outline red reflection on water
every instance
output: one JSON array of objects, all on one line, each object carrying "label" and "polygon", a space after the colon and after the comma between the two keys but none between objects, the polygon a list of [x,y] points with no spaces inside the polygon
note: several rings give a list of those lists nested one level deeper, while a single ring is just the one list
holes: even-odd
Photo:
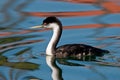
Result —
[{"label": "red reflection on water", "polygon": [[111,13],[120,13],[120,6],[112,2],[106,2],[102,3],[102,5],[105,9]]},{"label": "red reflection on water", "polygon": [[[84,3],[89,2],[90,4],[93,3],[103,8],[101,9],[103,10],[96,10],[86,11],[82,11],[70,12],[72,11],[66,12],[22,12],[25,14],[32,16],[42,17],[53,16],[62,17],[66,17],[81,16],[98,16],[110,14],[119,14],[120,12],[120,6],[115,3],[109,1],[105,1],[91,0],[52,0],[55,1],[62,1],[74,3],[73,2],[79,3],[82,2]],[[99,24],[91,24],[81,25],[67,26],[63,28],[65,29],[69,29],[84,28],[91,28],[106,27],[104,26],[109,27],[120,27],[120,24],[113,24],[115,23],[111,24],[101,24],[97,23]]]},{"label": "red reflection on water", "polygon": [[32,32],[29,30],[21,30],[23,31],[15,32],[2,32],[0,33],[0,37],[8,36],[16,34],[24,34]]},{"label": "red reflection on water", "polygon": [[[0,33],[0,37],[3,37],[12,35],[16,34],[15,35],[19,34],[17,35],[24,34],[35,32],[42,32],[50,30],[51,29],[43,29],[37,30],[33,30],[29,29],[31,30],[24,30],[13,32],[2,32]],[[68,26],[64,26],[63,29],[74,29],[87,28],[99,28],[104,26],[105,28],[104,24],[87,24],[85,25],[78,25]],[[107,29],[109,27],[120,27],[120,24],[106,24]]]},{"label": "red reflection on water", "polygon": [[53,1],[61,1],[74,3],[95,3],[99,1],[97,0],[50,0]]},{"label": "red reflection on water", "polygon": [[104,1],[96,0],[50,0],[53,1],[60,1],[74,3],[82,3],[95,4],[102,7],[108,11],[112,12],[113,13],[120,13],[120,6],[119,7],[118,2],[120,4],[120,0],[108,0]]},{"label": "red reflection on water", "polygon": [[99,10],[85,11],[69,12],[22,12],[25,14],[32,16],[42,17],[51,16],[55,16],[66,17],[79,16],[90,16],[103,15],[107,13],[111,14],[116,13],[120,13],[120,6],[112,2],[103,2],[102,4],[101,2],[99,6],[103,7],[103,10]]},{"label": "red reflection on water", "polygon": [[25,12],[23,13],[31,16],[43,17],[50,16],[66,17],[79,16],[92,16],[101,15],[105,13],[105,11],[101,10],[95,10],[91,11],[82,11],[78,12],[80,11],[74,12]]},{"label": "red reflection on water", "polygon": [[11,32],[1,32],[0,35],[0,37],[4,36],[11,35]]},{"label": "red reflection on water", "polygon": [[37,42],[41,42],[45,40],[26,40],[28,41],[16,42],[10,43],[0,46],[0,52],[2,52],[6,50],[18,47],[23,46],[29,44],[36,43]]},{"label": "red reflection on water", "polygon": [[44,29],[40,30],[42,29],[38,30],[33,30],[29,29],[31,30],[24,30],[13,32],[2,32],[0,33],[0,37],[10,36],[12,35],[16,35],[19,34],[17,35],[24,34],[35,32],[43,32],[48,30],[50,29]]},{"label": "red reflection on water", "polygon": [[120,0],[108,0],[106,1],[110,1],[115,3],[119,5],[120,5]]},{"label": "red reflection on water", "polygon": [[[103,27],[104,24],[87,24],[89,25],[85,24],[87,25],[81,25],[71,26],[67,26],[63,28],[66,29],[73,29],[86,28],[98,28]],[[106,24],[106,27],[120,27],[120,24]],[[105,26],[104,25],[104,27],[105,27]]]},{"label": "red reflection on water", "polygon": [[101,40],[110,39],[115,39],[119,40],[120,38],[120,36],[104,36],[106,37],[101,37],[97,38],[97,40]]}]

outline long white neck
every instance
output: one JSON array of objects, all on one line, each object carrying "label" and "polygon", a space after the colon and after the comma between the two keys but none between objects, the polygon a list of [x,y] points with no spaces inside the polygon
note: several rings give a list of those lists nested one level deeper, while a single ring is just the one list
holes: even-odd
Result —
[{"label": "long white neck", "polygon": [[62,31],[59,26],[58,24],[53,24],[51,25],[53,29],[53,34],[51,39],[47,47],[46,52],[47,55],[54,55],[55,54],[55,50],[59,40],[61,36]]}]

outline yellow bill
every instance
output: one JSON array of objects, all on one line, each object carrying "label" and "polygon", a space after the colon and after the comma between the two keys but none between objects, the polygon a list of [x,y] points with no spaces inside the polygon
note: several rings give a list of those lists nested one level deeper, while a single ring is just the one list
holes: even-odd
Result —
[{"label": "yellow bill", "polygon": [[32,29],[37,28],[43,28],[45,26],[41,25],[39,26],[35,26],[31,27]]}]

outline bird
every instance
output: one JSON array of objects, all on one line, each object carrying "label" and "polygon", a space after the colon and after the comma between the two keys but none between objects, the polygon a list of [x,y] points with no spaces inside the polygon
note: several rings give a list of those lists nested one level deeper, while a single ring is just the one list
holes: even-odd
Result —
[{"label": "bird", "polygon": [[56,56],[63,57],[79,57],[87,55],[96,56],[100,56],[100,57],[104,55],[105,53],[109,53],[109,51],[107,50],[101,49],[96,47],[90,46],[92,45],[80,44],[77,43],[73,44],[68,44],[62,45],[58,47],[57,46],[58,43],[62,34],[63,29],[61,28],[63,27],[61,22],[60,19],[59,19],[55,16],[49,16],[44,19],[42,24],[37,26],[33,26],[32,28],[51,28],[53,30],[53,34],[50,41],[49,41],[48,45],[46,49],[46,55]]}]

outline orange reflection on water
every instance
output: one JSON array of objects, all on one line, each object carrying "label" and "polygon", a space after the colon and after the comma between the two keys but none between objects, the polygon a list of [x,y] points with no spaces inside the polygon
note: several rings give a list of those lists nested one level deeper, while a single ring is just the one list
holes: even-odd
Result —
[{"label": "orange reflection on water", "polygon": [[30,33],[32,31],[30,30],[21,30],[23,31],[13,32],[2,32],[0,33],[0,37],[8,36],[16,34],[23,34]]},{"label": "orange reflection on water", "polygon": [[14,32],[2,32],[0,33],[0,37],[10,36],[12,35],[16,35],[19,34],[17,35],[24,34],[35,32],[43,32],[48,30],[50,29],[44,29],[40,30],[42,29],[38,30],[33,30],[30,29],[26,30],[22,30]]},{"label": "orange reflection on water", "polygon": [[[73,29],[86,28],[99,28],[104,26],[105,28],[104,24],[88,24],[84,25],[80,25],[72,26],[67,26],[63,28],[65,29]],[[120,27],[120,24],[106,24],[106,27]]]},{"label": "orange reflection on water", "polygon": [[54,1],[60,1],[74,3],[84,3],[82,4],[86,3],[90,4],[94,4],[101,7],[107,11],[109,11],[111,13],[120,13],[120,5],[116,4],[119,3],[120,3],[120,0],[108,0],[104,1],[100,0],[102,1],[98,0],[51,0]]},{"label": "orange reflection on water", "polygon": [[120,13],[120,6],[112,2],[104,2],[102,5],[105,9],[111,13]]},{"label": "orange reflection on water", "polygon": [[[74,29],[87,28],[94,28],[107,27],[107,28],[110,27],[120,27],[120,24],[87,24],[85,25],[78,25],[68,26],[64,26],[63,29]],[[24,34],[35,32],[42,32],[50,30],[51,29],[43,29],[37,30],[39,29],[35,30],[33,30],[29,29],[31,30],[27,29],[29,30],[24,30],[13,32],[2,32],[0,33],[0,37],[3,37],[12,35],[16,34],[15,35],[19,34],[17,35]],[[107,26],[104,26],[105,25]]]},{"label": "orange reflection on water", "polygon": [[80,11],[74,12],[25,12],[23,13],[31,16],[44,17],[49,16],[53,16],[66,17],[79,16],[92,16],[101,15],[105,13],[105,11],[99,10],[95,10],[91,11],[82,11],[78,12]]},{"label": "orange reflection on water", "polygon": [[32,16],[42,17],[51,16],[55,16],[66,17],[79,16],[90,16],[103,15],[107,13],[109,14],[120,13],[120,6],[112,2],[103,2],[102,4],[101,2],[99,6],[103,7],[103,10],[98,10],[84,11],[70,12],[22,12],[25,14]]},{"label": "orange reflection on water", "polygon": [[95,3],[99,1],[97,0],[50,0],[53,1],[61,1],[74,3]]},{"label": "orange reflection on water", "polygon": [[16,42],[10,43],[3,45],[0,46],[0,52],[6,51],[6,50],[18,47],[23,46],[29,44],[40,42],[45,41],[42,39],[40,40],[29,40],[20,42]]}]

